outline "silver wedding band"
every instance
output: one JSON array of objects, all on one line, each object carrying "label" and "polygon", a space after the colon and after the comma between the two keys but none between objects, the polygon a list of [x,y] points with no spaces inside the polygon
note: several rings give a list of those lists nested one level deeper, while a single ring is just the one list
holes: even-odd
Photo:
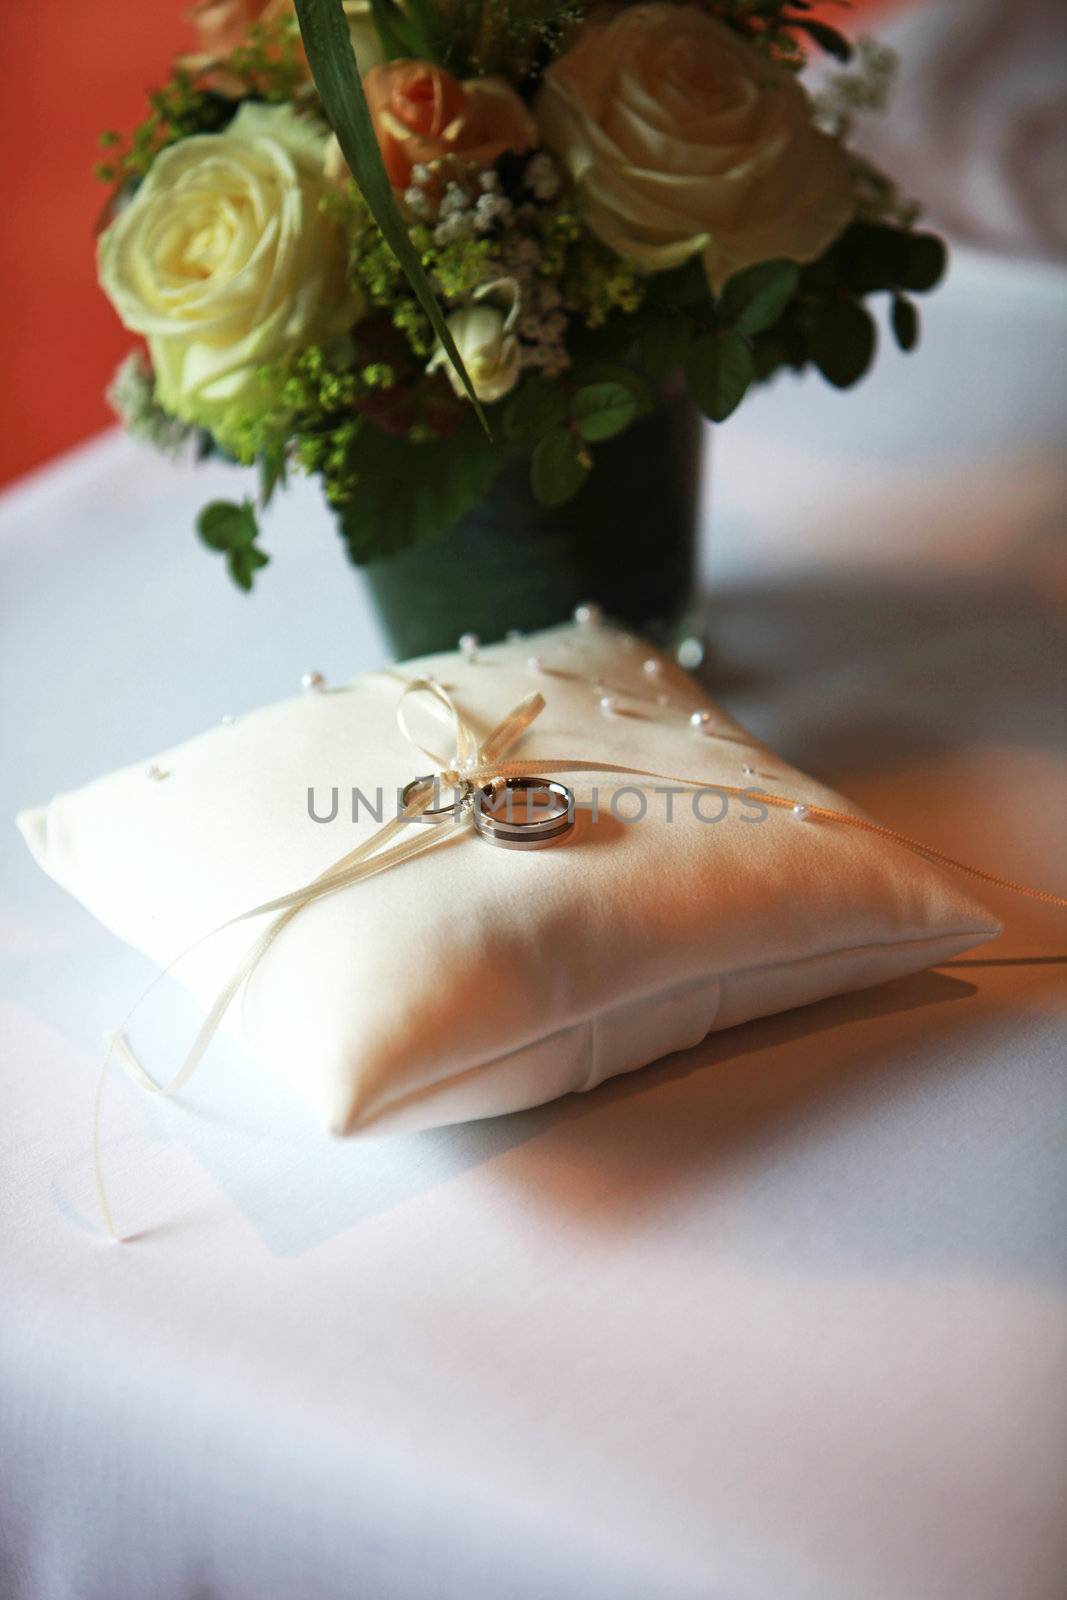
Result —
[{"label": "silver wedding band", "polygon": [[[473,795],[473,786],[468,780],[464,780],[454,794],[452,800],[445,804],[429,807],[410,820],[423,823],[438,824],[457,818],[471,802]],[[432,786],[435,800],[440,798],[440,778],[432,774],[413,778],[401,791],[402,806],[406,807],[417,795],[422,786]]]},{"label": "silver wedding band", "polygon": [[[486,841],[502,848],[519,849],[537,849],[552,843],[570,831],[574,824],[574,793],[566,786],[544,778],[529,775],[493,779],[476,790],[473,797],[473,820],[476,831]],[[521,814],[516,816],[516,800]],[[530,814],[535,807],[538,815]]]}]

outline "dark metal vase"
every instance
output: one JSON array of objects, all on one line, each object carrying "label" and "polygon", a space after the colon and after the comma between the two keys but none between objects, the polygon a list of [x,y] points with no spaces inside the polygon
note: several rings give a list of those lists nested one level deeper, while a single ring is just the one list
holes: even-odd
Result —
[{"label": "dark metal vase", "polygon": [[685,396],[669,400],[614,439],[596,446],[596,468],[573,502],[552,512],[532,499],[526,462],[504,469],[485,498],[442,536],[367,565],[363,569],[392,647],[400,658],[452,648],[464,632],[490,643],[514,629],[530,631],[562,621],[583,601],[597,601],[609,617],[661,634],[683,618],[694,583],[701,434],[700,418]]}]

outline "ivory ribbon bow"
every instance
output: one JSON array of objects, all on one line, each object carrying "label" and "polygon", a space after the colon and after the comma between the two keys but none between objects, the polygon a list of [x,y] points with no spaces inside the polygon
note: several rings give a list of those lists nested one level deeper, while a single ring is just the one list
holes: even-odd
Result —
[{"label": "ivory ribbon bow", "polygon": [[[413,858],[451,833],[471,825],[471,810],[456,808],[453,816],[413,838],[393,844],[398,835],[430,805],[435,787],[429,783],[416,790],[392,820],[305,885],[242,912],[203,935],[158,973],[129,1011],[120,1028],[108,1035],[108,1046],[97,1081],[93,1109],[93,1165],[97,1199],[109,1236],[118,1240],[103,1174],[100,1141],[102,1098],[111,1060],[116,1059],[134,1083],[147,1092],[170,1097],[192,1078],[232,1002],[284,927],[306,906]],[[807,818],[857,828],[893,841],[924,857],[979,879],[1052,905],[1067,907],[1067,899],[972,867],[889,828],[855,816],[779,794],[590,759],[539,757],[532,761],[504,760],[546,706],[542,694],[531,694],[510,711],[482,743],[445,688],[432,678],[421,677],[405,682],[397,708],[397,722],[404,737],[434,764],[439,785],[450,787],[502,777],[559,772],[606,772],[676,784],[691,791],[712,789],[721,794],[757,799],[768,807],[791,810],[803,802]],[[273,917],[221,989],[181,1065],[169,1080],[160,1083],[148,1074],[126,1040],[124,1030],[157,983],[200,946],[228,928],[268,915]],[[437,714],[451,726],[452,749],[446,756],[419,742],[409,727],[404,702],[416,694],[429,696]]]}]

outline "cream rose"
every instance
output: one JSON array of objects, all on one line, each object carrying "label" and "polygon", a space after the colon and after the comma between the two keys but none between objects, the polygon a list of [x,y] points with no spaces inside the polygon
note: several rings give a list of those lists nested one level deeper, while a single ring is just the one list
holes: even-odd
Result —
[{"label": "cream rose", "polygon": [[[472,297],[478,303],[454,312],[447,319],[447,325],[479,400],[488,404],[501,399],[514,387],[520,375],[521,351],[514,330],[519,311],[518,286],[513,279],[500,279],[481,286]],[[455,394],[466,399],[466,388],[439,341],[426,370],[445,368]],[[505,303],[506,310],[487,302],[493,296]]]},{"label": "cream rose", "polygon": [[319,210],[325,138],[287,107],[246,104],[223,133],[189,137],[165,149],[153,163],[140,189],[99,240],[99,279],[126,327],[146,337],[156,377],[158,403],[183,419],[213,428],[234,408],[254,406],[262,391],[256,369],[351,325],[360,308],[345,286],[346,246],[338,228]]},{"label": "cream rose", "polygon": [[853,205],[846,159],[837,141],[814,129],[809,99],[793,75],[767,59],[726,26],[693,5],[651,4],[630,7],[606,20],[593,20],[582,29],[575,45],[549,68],[535,109],[545,143],[561,157],[575,180],[587,225],[612,249],[648,272],[669,269],[700,253],[714,291],[740,268],[771,258],[814,259],[848,222]]}]

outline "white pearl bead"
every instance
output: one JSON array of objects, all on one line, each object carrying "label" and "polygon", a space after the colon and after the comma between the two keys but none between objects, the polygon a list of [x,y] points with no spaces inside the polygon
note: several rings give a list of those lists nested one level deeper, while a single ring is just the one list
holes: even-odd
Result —
[{"label": "white pearl bead", "polygon": [[662,663],[656,658],[649,657],[645,659],[643,663],[643,670],[646,675],[651,677],[655,677],[659,675],[662,669]]},{"label": "white pearl bead", "polygon": [[712,720],[711,712],[705,709],[701,709],[693,712],[689,719],[691,727],[698,731],[706,731]]},{"label": "white pearl bead", "polygon": [[301,685],[305,691],[318,692],[325,688],[326,680],[323,674],[318,671],[309,671],[302,674]]},{"label": "white pearl bead", "polygon": [[527,661],[528,668],[535,673],[539,673],[544,671],[544,664],[542,658],[537,655],[531,655]]},{"label": "white pearl bead", "polygon": [[603,695],[599,701],[599,709],[606,715],[615,714],[618,710],[618,702],[615,697],[608,695]]},{"label": "white pearl bead", "polygon": [[466,661],[471,662],[476,661],[480,642],[477,635],[471,632],[462,634],[458,642],[458,649]]},{"label": "white pearl bead", "polygon": [[163,769],[156,763],[152,762],[145,768],[145,775],[149,780],[156,781],[163,779],[164,775]]},{"label": "white pearl bead", "polygon": [[590,625],[599,624],[603,619],[603,613],[601,607],[596,602],[585,602],[576,607],[573,614],[574,622],[580,625]]},{"label": "white pearl bead", "polygon": [[809,814],[809,809],[807,805],[802,803],[796,803],[792,809],[792,814],[797,818],[801,820],[807,818]]},{"label": "white pearl bead", "polygon": [[694,636],[689,636],[679,642],[675,652],[676,659],[681,667],[692,672],[703,663],[705,651],[702,641]]}]

